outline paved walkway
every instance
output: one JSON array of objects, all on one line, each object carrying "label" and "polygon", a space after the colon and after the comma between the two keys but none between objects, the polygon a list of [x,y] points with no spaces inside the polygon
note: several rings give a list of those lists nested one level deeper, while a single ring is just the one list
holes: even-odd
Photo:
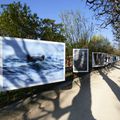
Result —
[{"label": "paved walkway", "polygon": [[81,80],[77,78],[74,83],[72,89],[65,88],[67,90],[53,91],[46,92],[40,95],[34,95],[24,101],[22,101],[22,100],[15,104],[0,110],[0,120],[120,120],[120,62],[110,69],[104,69],[96,71],[94,71],[89,75],[88,75]]}]

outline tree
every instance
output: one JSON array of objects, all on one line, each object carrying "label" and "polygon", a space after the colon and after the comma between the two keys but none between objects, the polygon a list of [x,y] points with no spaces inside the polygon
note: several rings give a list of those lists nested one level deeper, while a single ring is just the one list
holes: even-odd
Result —
[{"label": "tree", "polygon": [[22,5],[20,2],[13,2],[13,3],[6,5],[1,5],[2,9],[2,12],[0,14],[0,35],[3,36],[19,37],[24,38],[35,38],[39,37],[39,16],[38,18],[37,14],[32,14],[30,9],[26,4]]},{"label": "tree", "polygon": [[57,41],[63,42],[67,39],[63,36],[62,32],[63,30],[63,25],[61,24],[57,24],[56,25],[55,20],[49,19],[41,19],[40,34],[40,38],[44,40]]},{"label": "tree", "polygon": [[118,0],[86,0],[87,4],[91,7],[89,8],[92,9],[95,13],[96,17],[101,20],[102,20],[101,27],[105,27],[104,28],[109,25],[111,25],[113,28],[113,32],[117,41],[120,42],[120,1]]},{"label": "tree", "polygon": [[73,12],[75,11],[65,11],[61,13],[60,16],[61,17],[64,30],[64,34],[67,40],[66,41],[66,45],[67,49],[66,50],[68,55],[70,54],[71,56],[72,52],[72,48],[79,47],[77,48],[85,46],[89,39],[92,34],[93,30],[93,26],[90,24],[88,24],[87,20],[82,16],[81,15],[79,11]]},{"label": "tree", "polygon": [[114,49],[113,51],[114,48],[113,47],[107,38],[106,38],[101,35],[95,35],[92,37],[91,38],[89,42],[89,47],[90,51],[94,52],[98,52],[111,53],[109,54],[113,53]]},{"label": "tree", "polygon": [[65,37],[62,35],[62,31],[63,27],[62,24],[57,24],[56,25],[55,20],[47,19],[41,19],[34,13],[33,15],[29,7],[25,4],[23,5],[19,2],[14,2],[12,3],[7,5],[3,5],[1,6],[3,10],[2,11],[0,14],[0,35],[3,36],[19,37],[22,38],[29,38],[34,39],[39,38],[44,40],[59,41],[65,41]]},{"label": "tree", "polygon": [[67,38],[67,40],[71,42],[72,43],[73,41],[73,43],[77,41],[81,38],[83,38],[88,39],[88,38],[90,35],[91,34],[90,30],[92,29],[90,25],[88,25],[86,19],[82,16],[81,16],[80,12],[76,11],[77,12],[71,11],[63,11],[65,12],[61,13],[60,17],[61,17],[63,25],[64,25],[64,33]]}]

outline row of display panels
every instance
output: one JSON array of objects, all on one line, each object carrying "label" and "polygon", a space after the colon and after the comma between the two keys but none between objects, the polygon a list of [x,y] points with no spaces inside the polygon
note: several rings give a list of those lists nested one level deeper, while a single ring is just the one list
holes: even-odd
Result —
[{"label": "row of display panels", "polygon": [[[88,72],[89,70],[89,50],[87,49],[73,49],[73,72]],[[98,67],[102,67],[115,62],[120,61],[120,56],[111,55],[106,53],[98,52],[92,52],[92,66],[93,68]]]},{"label": "row of display panels", "polygon": [[[46,84],[63,81],[65,80],[65,43],[57,42],[51,42],[39,40],[24,39],[18,38],[4,37],[0,37],[0,91],[4,91],[17,89]],[[73,72],[77,73],[78,72],[88,72],[89,70],[89,50],[87,49],[73,49]],[[110,55],[103,53],[97,52],[93,52],[92,55],[92,63],[93,67],[98,67],[103,66],[110,63],[120,60],[120,57],[114,57],[114,60],[112,55]]]},{"label": "row of display panels", "polygon": [[115,55],[105,53],[99,52],[92,52],[92,67],[98,67],[105,66],[112,63],[116,62],[120,60],[120,57]]}]

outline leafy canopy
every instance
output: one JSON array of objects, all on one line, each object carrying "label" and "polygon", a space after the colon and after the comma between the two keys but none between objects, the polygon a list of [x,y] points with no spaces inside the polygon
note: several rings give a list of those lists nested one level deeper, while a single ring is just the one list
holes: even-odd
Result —
[{"label": "leafy canopy", "polygon": [[38,38],[46,40],[55,41],[65,41],[65,38],[62,33],[63,28],[62,24],[57,24],[56,25],[55,20],[48,19],[40,19],[37,15],[37,14],[31,12],[30,8],[25,4],[21,4],[20,2],[13,2],[13,3],[6,5],[1,5],[2,8],[2,12],[0,14],[0,36],[8,36],[12,37],[29,38],[34,39]]}]

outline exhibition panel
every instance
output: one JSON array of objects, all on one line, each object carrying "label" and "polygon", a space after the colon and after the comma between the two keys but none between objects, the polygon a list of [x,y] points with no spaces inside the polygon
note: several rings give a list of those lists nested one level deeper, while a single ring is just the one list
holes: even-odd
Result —
[{"label": "exhibition panel", "polygon": [[57,82],[66,80],[65,79],[65,43],[55,42],[51,42],[39,40],[25,39],[20,38],[0,37],[0,41],[2,42],[2,58],[2,65],[3,75],[1,85],[3,85],[3,91],[17,89],[22,88],[39,85],[43,85],[45,84]]},{"label": "exhibition panel", "polygon": [[73,72],[88,72],[89,70],[89,50],[87,49],[73,49]]}]

